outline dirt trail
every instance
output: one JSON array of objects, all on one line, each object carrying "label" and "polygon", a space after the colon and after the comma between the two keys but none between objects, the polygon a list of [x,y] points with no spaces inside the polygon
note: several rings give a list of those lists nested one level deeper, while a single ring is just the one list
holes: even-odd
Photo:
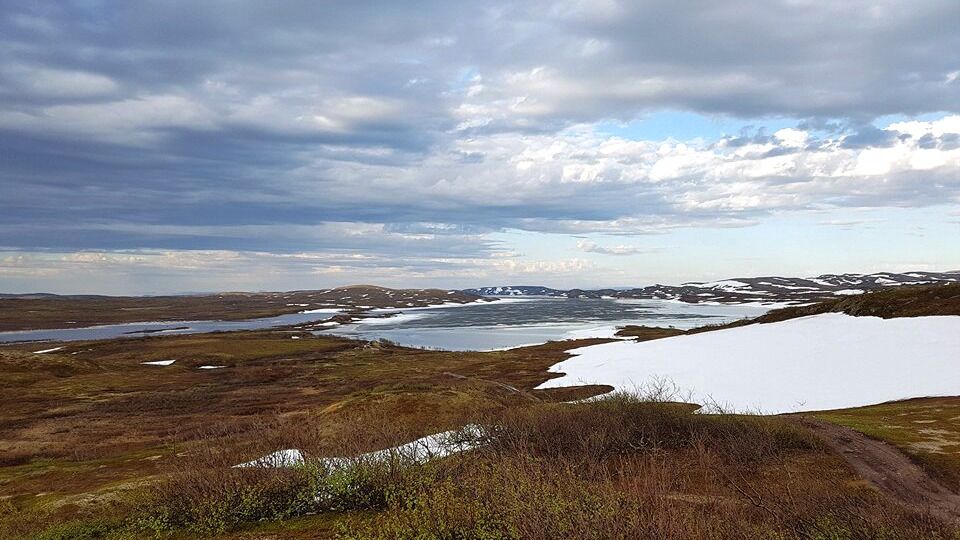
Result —
[{"label": "dirt trail", "polygon": [[804,424],[823,438],[827,445],[839,453],[859,475],[907,507],[928,512],[943,519],[960,522],[960,495],[953,493],[931,477],[897,448],[887,443],[870,438],[850,428],[805,418]]}]

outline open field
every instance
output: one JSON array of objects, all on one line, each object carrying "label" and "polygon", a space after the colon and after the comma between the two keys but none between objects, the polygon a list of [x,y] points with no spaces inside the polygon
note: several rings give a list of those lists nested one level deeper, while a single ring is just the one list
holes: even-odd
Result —
[{"label": "open field", "polygon": [[[609,386],[533,389],[556,375],[546,370],[569,356],[564,351],[610,340],[579,340],[487,353],[420,350],[285,330],[142,337],[101,341],[0,346],[0,538],[505,538],[891,538],[955,538],[960,533],[949,517],[877,488],[848,465],[849,456],[826,443],[797,416],[765,417],[690,414],[695,407],[671,402],[676,396],[655,388],[641,399],[621,394],[577,404],[558,403],[603,394]],[[916,400],[804,415],[846,426],[896,446],[954,492],[960,487],[960,397]],[[355,455],[467,425],[479,426],[478,445],[467,453],[432,462],[358,463],[326,475],[321,457]],[[302,450],[307,463],[291,469],[230,469],[235,465],[281,449]],[[623,332],[642,341],[676,336],[681,330],[632,327]]]},{"label": "open field", "polygon": [[[161,472],[194,442],[217,440],[230,447],[238,462],[275,449],[266,432],[279,432],[307,417],[315,418],[317,431],[302,434],[306,448],[318,453],[330,453],[359,416],[390,419],[400,439],[458,426],[475,412],[527,401],[580,398],[605,389],[532,392],[533,387],[550,377],[545,368],[563,357],[567,343],[492,353],[451,353],[410,349],[300,333],[276,331],[153,337],[68,344],[56,351],[36,355],[37,344],[0,347],[0,465],[0,495],[18,504],[51,504],[103,490],[115,490]],[[169,367],[142,363],[176,359]],[[383,443],[372,439],[367,450]],[[199,366],[226,366],[219,369],[203,369]]]},{"label": "open field", "polygon": [[[410,468],[409,476],[381,478],[371,491],[403,489],[409,499],[344,503],[341,509],[310,517],[306,509],[265,516],[274,524],[244,524],[259,509],[215,523],[184,521],[161,533],[162,537],[183,538],[224,534],[223,538],[413,537],[427,523],[477,539],[488,526],[510,537],[537,537],[522,524],[551,506],[573,516],[548,532],[563,535],[583,526],[598,527],[602,537],[623,537],[644,529],[648,537],[733,538],[750,531],[792,530],[787,538],[811,537],[810,531],[868,527],[863,513],[906,538],[920,530],[929,537],[949,538],[949,531],[934,518],[901,510],[861,482],[812,435],[791,420],[723,418],[687,424],[688,410],[667,404],[620,403],[553,408],[548,403],[593,395],[606,388],[573,388],[539,392],[531,389],[551,376],[545,369],[565,357],[563,350],[601,340],[559,343],[492,353],[453,353],[409,349],[292,332],[273,331],[154,337],[68,344],[56,351],[36,355],[36,345],[0,347],[2,398],[0,493],[8,511],[0,531],[12,536],[62,522],[66,536],[104,529],[90,538],[121,534],[146,497],[155,497],[166,479],[177,478],[176,494],[195,492],[197,506],[216,504],[248,479],[223,477],[195,471],[227,471],[229,466],[283,448],[300,448],[310,456],[354,454],[399,443],[426,434],[479,421],[498,426],[518,421],[519,434],[504,448],[478,451],[469,460],[447,459],[441,465]],[[254,480],[273,484],[277,496],[304,488],[296,473],[268,472]],[[653,524],[645,529],[633,520],[607,531],[608,512],[631,512]],[[177,495],[148,504],[189,514]],[[617,431],[636,416],[646,420],[632,436]],[[168,367],[141,363],[175,359]],[[199,479],[219,478],[235,488]],[[768,442],[751,448],[758,437]]]},{"label": "open field", "polygon": [[[601,400],[573,405],[531,402],[471,415],[482,427],[483,444],[471,452],[428,463],[407,462],[401,457],[384,463],[358,462],[346,469],[323,475],[321,461],[290,469],[230,470],[236,455],[208,438],[151,478],[80,497],[8,502],[7,533],[47,528],[44,538],[534,538],[672,538],[676,539],[757,538],[955,538],[957,527],[924,511],[901,506],[857,477],[844,462],[798,422],[788,418],[692,414],[689,406],[617,395]],[[372,432],[397,432],[368,418],[356,425]],[[298,429],[316,434],[316,418],[298,422]],[[270,435],[297,433],[290,425]],[[356,445],[356,437],[340,446]]]},{"label": "open field", "polygon": [[436,289],[390,289],[372,286],[353,286],[326,290],[252,293],[228,293],[203,295],[138,297],[88,296],[28,296],[0,298],[0,331],[11,331],[56,328],[76,328],[93,325],[151,321],[234,320],[276,316],[312,309],[341,308],[347,311],[386,307],[418,307],[449,302],[463,303],[475,301],[480,297],[459,292]]}]

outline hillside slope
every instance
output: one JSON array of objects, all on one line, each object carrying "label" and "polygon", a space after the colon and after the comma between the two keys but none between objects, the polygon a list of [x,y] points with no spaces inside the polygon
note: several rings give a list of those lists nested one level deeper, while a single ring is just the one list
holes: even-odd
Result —
[{"label": "hillside slope", "polygon": [[929,286],[913,286],[898,288],[889,288],[858,295],[825,301],[811,305],[791,307],[774,310],[755,320],[761,323],[780,321],[798,317],[827,313],[843,313],[854,316],[872,316],[885,318],[954,315],[960,315],[960,283]]}]

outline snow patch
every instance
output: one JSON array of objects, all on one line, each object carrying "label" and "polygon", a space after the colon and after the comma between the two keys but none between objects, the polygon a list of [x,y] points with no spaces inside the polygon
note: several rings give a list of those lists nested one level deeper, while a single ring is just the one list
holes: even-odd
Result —
[{"label": "snow patch", "polygon": [[[475,425],[469,425],[460,430],[448,431],[426,436],[398,446],[363,454],[355,457],[336,457],[319,459],[319,463],[333,470],[345,467],[357,462],[376,462],[399,458],[417,463],[421,463],[475,448],[475,440],[480,436],[480,427]],[[252,461],[235,465],[234,468],[258,467],[268,468],[289,467],[305,464],[306,458],[299,449],[286,449],[275,452]]]},{"label": "snow patch", "polygon": [[421,314],[397,313],[386,317],[364,318],[354,321],[356,324],[373,325],[396,324],[418,319],[425,317],[427,315]]},{"label": "snow patch", "polygon": [[63,349],[64,347],[62,346],[58,347],[47,349],[37,351],[33,351],[33,354],[43,354],[58,351]]},{"label": "snow patch", "polygon": [[174,359],[170,360],[165,360],[153,361],[141,362],[142,365],[166,366],[172,365],[177,360]]},{"label": "snow patch", "polygon": [[854,295],[864,294],[866,292],[861,289],[843,289],[845,290],[840,290],[832,292],[832,294],[841,296]]},{"label": "snow patch", "polygon": [[695,402],[716,404],[728,410],[777,413],[846,408],[920,396],[960,395],[960,371],[956,367],[960,342],[960,316],[945,316],[884,319],[831,313],[776,322],[642,342],[627,341],[590,346],[567,351],[576,356],[551,367],[549,371],[565,375],[541,384],[538,389],[601,383],[626,391],[641,389],[654,382],[669,381]]}]

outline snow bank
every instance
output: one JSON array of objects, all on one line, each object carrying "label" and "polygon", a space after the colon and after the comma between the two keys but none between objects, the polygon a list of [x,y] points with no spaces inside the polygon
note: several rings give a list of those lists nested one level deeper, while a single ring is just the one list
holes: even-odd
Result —
[{"label": "snow bank", "polygon": [[952,316],[883,319],[831,313],[767,324],[762,324],[643,342],[618,342],[568,350],[574,357],[551,367],[549,371],[566,375],[541,384],[538,389],[589,384],[605,384],[629,391],[644,387],[655,381],[670,381],[684,395],[689,392],[694,402],[718,404],[728,410],[777,413],[842,408],[920,396],[960,395],[960,317]]}]

